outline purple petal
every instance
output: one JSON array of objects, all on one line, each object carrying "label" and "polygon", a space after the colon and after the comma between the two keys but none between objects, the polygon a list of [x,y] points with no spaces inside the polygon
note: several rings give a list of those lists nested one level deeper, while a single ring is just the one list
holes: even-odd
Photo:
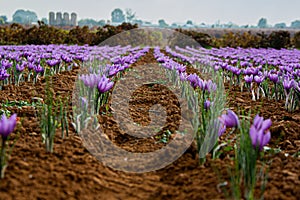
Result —
[{"label": "purple petal", "polygon": [[261,127],[262,130],[265,131],[269,129],[271,127],[272,123],[271,119],[266,119],[268,120],[263,121]]},{"label": "purple petal", "polygon": [[114,82],[109,82],[106,86],[106,91],[108,91],[114,86]]},{"label": "purple petal", "polygon": [[263,134],[262,139],[260,146],[260,151],[263,147],[264,146],[269,143],[270,139],[271,139],[271,135],[270,131],[267,131],[267,133]]},{"label": "purple petal", "polygon": [[257,114],[254,119],[253,124],[257,129],[260,129],[261,126],[263,121],[263,117],[261,117]]},{"label": "purple petal", "polygon": [[258,132],[254,125],[251,125],[250,130],[250,136],[252,143],[253,146],[256,147],[258,141],[256,140],[258,140],[257,136],[259,135],[257,134]]},{"label": "purple petal", "polygon": [[228,109],[227,114],[225,118],[225,125],[228,127],[235,127],[239,125],[239,123],[238,116],[231,110],[229,110]]}]

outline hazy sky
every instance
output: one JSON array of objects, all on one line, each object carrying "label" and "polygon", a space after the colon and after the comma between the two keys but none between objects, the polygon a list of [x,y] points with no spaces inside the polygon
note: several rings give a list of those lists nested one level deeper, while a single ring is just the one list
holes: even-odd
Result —
[{"label": "hazy sky", "polygon": [[136,14],[137,18],[157,23],[158,19],[163,19],[170,24],[174,22],[185,22],[190,19],[197,24],[204,22],[205,23],[212,24],[220,20],[220,23],[225,23],[232,22],[241,25],[249,24],[254,26],[262,16],[268,19],[268,24],[274,25],[275,23],[284,22],[288,25],[296,19],[300,20],[300,0],[109,0],[34,0],[0,0],[0,15],[6,15],[10,21],[13,14],[17,9],[30,10],[36,12],[40,20],[43,16],[48,18],[49,11],[72,12],[77,12],[78,19],[87,18],[93,18],[97,20],[104,19],[106,20],[111,19],[111,12],[116,8],[121,8],[124,12],[126,8],[131,8]]}]

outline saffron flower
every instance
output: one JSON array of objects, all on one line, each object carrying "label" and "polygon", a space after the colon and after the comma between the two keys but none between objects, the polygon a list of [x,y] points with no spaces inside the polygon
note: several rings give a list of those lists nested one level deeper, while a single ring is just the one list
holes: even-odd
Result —
[{"label": "saffron flower", "polygon": [[245,82],[247,83],[251,83],[253,80],[253,75],[248,76],[250,75],[246,75],[244,78]]},{"label": "saffron flower", "polygon": [[5,114],[3,114],[0,121],[0,134],[4,140],[6,140],[8,136],[12,133],[16,125],[17,120],[17,116],[18,115],[14,114],[9,118],[7,118]]},{"label": "saffron flower", "polygon": [[178,64],[176,66],[175,64],[175,69],[181,73],[185,72],[186,70],[186,66],[185,66],[181,64],[176,63]]},{"label": "saffron flower", "polygon": [[263,75],[259,76],[261,75],[255,75],[254,77],[254,81],[259,85],[262,83],[265,77]]},{"label": "saffron flower", "polygon": [[188,76],[186,72],[179,73],[178,71],[179,75],[179,77],[181,81],[186,81],[187,80],[187,76]]},{"label": "saffron flower", "polygon": [[234,127],[238,127],[239,125],[239,121],[238,117],[232,110],[228,110],[227,113],[228,114],[222,114],[220,120],[226,127],[230,128]]},{"label": "saffron flower", "polygon": [[25,64],[16,64],[16,69],[18,72],[22,72],[25,68]]},{"label": "saffron flower", "polygon": [[99,82],[100,78],[99,80],[99,75],[95,74],[85,74],[87,75],[82,75],[78,78],[83,81],[84,85],[90,88],[93,88],[97,86]]},{"label": "saffron flower", "polygon": [[268,75],[270,76],[268,76],[271,81],[275,83],[278,83],[279,79],[277,74],[273,73],[275,74],[272,73],[270,74]]},{"label": "saffron flower", "polygon": [[187,79],[190,83],[191,85],[194,89],[198,87],[200,87],[202,90],[203,86],[203,80],[201,78],[200,79],[198,75],[194,73],[195,74],[190,74],[187,78]]},{"label": "saffron flower", "polygon": [[290,80],[289,78],[285,78],[283,81],[283,86],[284,88],[287,92],[288,94],[291,88],[292,88],[294,84],[294,80]]},{"label": "saffron flower", "polygon": [[4,80],[10,76],[11,75],[7,73],[6,69],[2,68],[0,68],[0,81],[3,80]]},{"label": "saffron flower", "polygon": [[104,93],[108,91],[113,87],[114,83],[115,82],[110,81],[109,77],[108,79],[105,75],[103,75],[98,84],[98,89],[100,93]]},{"label": "saffron flower", "polygon": [[11,67],[12,65],[13,64],[9,61],[4,59],[2,61],[1,59],[1,64],[3,68],[7,69]]},{"label": "saffron flower", "polygon": [[266,144],[270,141],[271,135],[269,129],[272,124],[272,122],[270,119],[264,120],[263,117],[261,117],[258,115],[255,116],[253,123],[250,128],[250,130],[249,132],[253,147],[256,148],[258,147],[260,151],[261,151]]},{"label": "saffron flower", "polygon": [[44,72],[44,68],[39,64],[37,65],[35,65],[34,68],[35,72],[38,73],[43,73]]}]

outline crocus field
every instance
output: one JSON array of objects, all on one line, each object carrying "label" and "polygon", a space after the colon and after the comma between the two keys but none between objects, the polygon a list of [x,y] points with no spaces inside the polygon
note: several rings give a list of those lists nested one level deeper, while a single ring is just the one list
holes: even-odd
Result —
[{"label": "crocus field", "polygon": [[[300,50],[295,49],[213,48],[209,49],[190,47],[159,47],[51,45],[0,46],[0,134],[1,138],[0,167],[1,172],[0,187],[0,199],[241,199],[300,199]],[[146,125],[150,123],[149,112],[150,107],[158,102],[166,108],[167,118],[163,129],[154,136],[147,138],[135,138],[121,131],[112,114],[117,111],[111,108],[112,94],[113,89],[129,72],[148,63],[155,63],[166,72],[170,81],[181,88],[184,96],[195,116],[193,120],[194,141],[181,157],[171,164],[161,169],[143,173],[133,173],[120,171],[106,166],[95,158],[84,145],[80,132],[98,124],[103,129],[107,139],[117,146],[130,152],[142,153],[155,151],[169,144],[174,138],[179,137],[177,132],[179,109],[173,96],[159,83],[152,83],[139,88],[131,100],[130,114],[137,124]],[[203,150],[207,141],[214,145],[207,152]],[[132,87],[129,83],[123,87]],[[144,167],[142,162],[140,168]]]}]

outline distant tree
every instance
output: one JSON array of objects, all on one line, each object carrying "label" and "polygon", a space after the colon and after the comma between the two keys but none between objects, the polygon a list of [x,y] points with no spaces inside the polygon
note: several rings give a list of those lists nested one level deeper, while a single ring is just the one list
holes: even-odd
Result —
[{"label": "distant tree", "polygon": [[207,25],[203,22],[199,25],[202,27],[206,27]]},{"label": "distant tree", "polygon": [[293,38],[295,47],[296,48],[300,49],[300,31],[299,31],[295,33]]},{"label": "distant tree", "polygon": [[4,20],[3,21],[3,23],[7,23],[7,17],[5,15],[1,15],[3,16],[0,16],[0,19]]},{"label": "distant tree", "polygon": [[120,8],[117,8],[113,10],[111,14],[112,22],[115,23],[121,23],[125,22],[125,16],[123,12]]},{"label": "distant tree", "polygon": [[290,33],[289,31],[280,30],[278,31],[274,31],[268,36],[269,44],[270,44],[269,47],[277,49],[286,48],[290,47],[291,44]]},{"label": "distant tree", "polygon": [[273,26],[276,28],[286,28],[287,27],[285,23],[278,23]]},{"label": "distant tree", "polygon": [[31,24],[32,22],[36,22],[38,21],[38,17],[37,17],[36,13],[28,10],[27,11],[20,9],[16,11],[13,15],[13,22],[23,24]]},{"label": "distant tree", "polygon": [[130,9],[126,9],[125,13],[126,11],[126,16],[127,22],[132,22],[135,18],[135,16],[136,18],[135,13],[132,13],[134,12]]},{"label": "distant tree", "polygon": [[185,23],[188,25],[193,25],[193,22],[190,20],[189,20]]},{"label": "distant tree", "polygon": [[247,25],[242,25],[241,28],[249,28],[249,27],[248,23]]},{"label": "distant tree", "polygon": [[159,27],[167,27],[168,25],[165,21],[164,19],[159,19],[161,20],[158,20]]},{"label": "distant tree", "polygon": [[105,20],[101,20],[97,22],[97,25],[100,26],[105,26],[106,24]]},{"label": "distant tree", "polygon": [[5,24],[4,20],[1,18],[0,19],[0,25],[1,25]]},{"label": "distant tree", "polygon": [[13,19],[14,24],[15,23],[22,24],[25,23],[22,21],[24,21],[22,17],[20,16],[15,16]]},{"label": "distant tree", "polygon": [[291,28],[300,28],[300,20],[296,20],[292,22],[291,23]]},{"label": "distant tree", "polygon": [[93,19],[82,19],[78,21],[78,26],[82,27],[86,26],[91,27],[99,25],[97,24],[99,23],[95,20]]},{"label": "distant tree", "polygon": [[267,28],[267,19],[265,18],[261,18],[259,21],[257,26],[260,28]]},{"label": "distant tree", "polygon": [[171,27],[176,28],[178,27],[178,24],[177,23],[173,23],[172,22]]},{"label": "distant tree", "polygon": [[228,28],[231,28],[235,25],[231,22],[229,22],[226,24],[223,25]]},{"label": "distant tree", "polygon": [[143,21],[139,19],[135,19],[131,22],[134,24],[142,25],[143,23]]},{"label": "distant tree", "polygon": [[48,19],[46,18],[42,18],[41,21],[45,23],[43,24],[48,24]]}]

